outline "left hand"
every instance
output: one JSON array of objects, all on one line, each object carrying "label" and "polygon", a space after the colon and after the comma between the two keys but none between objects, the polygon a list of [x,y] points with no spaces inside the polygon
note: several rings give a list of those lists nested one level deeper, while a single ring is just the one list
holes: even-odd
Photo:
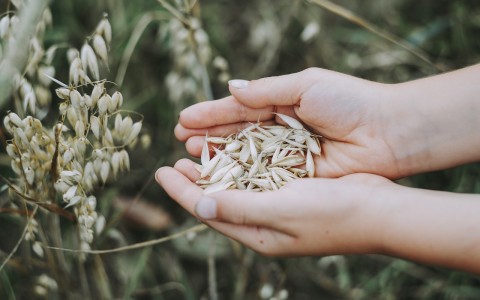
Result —
[{"label": "left hand", "polygon": [[384,178],[376,175],[362,174],[349,175],[338,179],[299,179],[288,183],[278,191],[266,192],[254,192],[231,190],[214,193],[204,196],[203,190],[193,182],[200,178],[192,161],[185,159],[178,161],[174,168],[164,167],[157,171],[156,178],[158,182],[170,196],[189,212],[213,228],[226,235],[265,255],[319,255],[357,253],[376,253],[380,250],[381,228],[376,221],[378,211],[372,206],[377,204],[369,199],[380,189],[396,185]]}]

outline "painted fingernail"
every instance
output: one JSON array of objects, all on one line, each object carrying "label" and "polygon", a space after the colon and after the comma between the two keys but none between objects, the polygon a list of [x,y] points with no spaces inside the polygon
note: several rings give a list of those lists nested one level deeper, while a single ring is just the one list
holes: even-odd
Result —
[{"label": "painted fingernail", "polygon": [[248,87],[249,81],[240,79],[236,79],[228,81],[228,84],[232,87],[238,89],[244,89]]},{"label": "painted fingernail", "polygon": [[216,213],[217,207],[216,200],[206,197],[202,197],[195,207],[195,211],[198,216],[203,219],[212,219],[216,218]]}]

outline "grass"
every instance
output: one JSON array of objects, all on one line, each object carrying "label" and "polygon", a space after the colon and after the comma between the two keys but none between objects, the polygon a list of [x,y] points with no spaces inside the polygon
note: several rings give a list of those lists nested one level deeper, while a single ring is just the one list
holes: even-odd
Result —
[{"label": "grass", "polygon": [[[213,56],[220,55],[228,59],[230,76],[249,79],[294,72],[313,66],[326,68],[381,82],[401,82],[435,74],[439,71],[409,51],[370,31],[368,27],[378,28],[401,44],[407,43],[441,69],[455,69],[478,62],[480,57],[480,6],[474,1],[443,1],[432,3],[409,0],[361,1],[347,0],[336,2],[362,22],[353,23],[340,14],[313,3],[324,4],[328,1],[288,1],[241,1],[204,1],[197,3],[191,13],[202,20],[204,29],[208,34]],[[187,156],[182,144],[174,140],[173,132],[178,112],[185,106],[195,102],[195,97],[180,104],[169,101],[164,79],[176,65],[169,41],[162,35],[172,15],[156,1],[73,0],[51,2],[54,26],[46,32],[45,41],[47,45],[68,43],[79,47],[105,11],[109,14],[114,33],[110,56],[109,80],[119,79],[126,107],[144,114],[144,131],[151,134],[152,142],[149,148],[136,147],[131,155],[132,171],[126,176],[104,187],[97,197],[101,211],[109,221],[121,215],[93,245],[93,249],[114,249],[151,240],[157,240],[196,225],[192,218],[165,195],[150,178],[158,165],[172,165],[178,158]],[[282,259],[261,257],[227,239],[217,238],[215,261],[216,291],[219,299],[260,299],[259,292],[265,285],[271,285],[275,294],[286,288],[291,299],[476,299],[480,294],[478,277],[466,273],[375,255],[326,258],[315,257]],[[129,299],[197,299],[210,297],[208,273],[212,277],[212,254],[208,252],[209,236],[205,231],[192,240],[183,237],[170,242],[115,253],[91,254],[82,263],[76,254],[65,252],[64,256],[70,263],[65,272],[68,289],[59,290],[47,289],[47,296],[38,295],[39,275],[46,274],[53,278],[54,268],[33,254],[28,243],[22,243],[4,269],[0,271],[0,299],[124,298]],[[405,178],[402,183],[424,188],[480,193],[480,165],[473,164],[453,169]],[[154,229],[120,210],[113,201],[118,195],[160,209],[172,218],[169,227]],[[0,257],[2,262],[15,245],[25,226],[25,216],[2,210],[0,217],[1,232]],[[207,66],[214,99],[228,95],[225,83],[220,81],[214,68]],[[309,22],[318,22],[321,32],[309,42],[301,41],[300,34]],[[68,77],[68,69],[64,62],[65,48],[60,48],[54,62],[57,67],[57,78]],[[62,239],[65,245],[74,248],[70,221],[61,218]],[[0,159],[0,171],[3,177],[12,177],[8,160]],[[8,207],[8,194],[4,191],[0,196],[0,208]],[[8,102],[1,107],[3,112],[14,107],[14,102]],[[201,83],[198,88],[200,94],[205,88]],[[7,5],[2,2],[0,8],[3,12]],[[58,254],[52,250],[53,262]],[[7,138],[2,130],[2,142]],[[46,116],[54,121],[56,116]]]}]

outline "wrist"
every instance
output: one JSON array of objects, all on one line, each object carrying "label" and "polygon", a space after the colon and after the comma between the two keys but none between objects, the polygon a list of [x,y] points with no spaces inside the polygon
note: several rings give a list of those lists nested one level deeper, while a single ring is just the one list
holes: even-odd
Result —
[{"label": "wrist", "polygon": [[402,83],[398,84],[393,84],[388,86],[388,95],[382,103],[385,123],[384,130],[385,139],[391,150],[394,158],[397,171],[397,178],[403,177],[427,171],[435,170],[434,161],[431,160],[435,157],[431,154],[432,145],[431,147],[432,139],[442,134],[437,126],[426,123],[425,111],[422,111],[418,104],[418,97],[415,93],[417,87],[411,83]]},{"label": "wrist", "polygon": [[480,272],[480,256],[479,252],[480,246],[480,226],[478,222],[477,209],[480,205],[478,195],[461,194],[417,189],[393,184],[391,188],[379,190],[372,206],[377,208],[377,222],[381,225],[373,242],[375,253],[398,257],[435,265],[439,265],[471,271]]},{"label": "wrist", "polygon": [[367,174],[354,174],[344,178],[352,178],[354,175],[357,184],[349,187],[352,197],[351,203],[354,213],[345,219],[348,225],[345,229],[347,235],[343,238],[350,243],[346,253],[367,254],[380,254],[385,253],[386,249],[385,244],[385,230],[384,226],[386,216],[394,210],[394,202],[389,203],[385,201],[397,192],[397,185],[389,180],[379,176]]},{"label": "wrist", "polygon": [[480,103],[477,98],[480,92],[480,88],[476,81],[480,69],[480,65],[475,66],[436,76],[389,86],[389,100],[381,102],[385,113],[385,135],[396,159],[399,175],[404,176],[422,172],[444,169],[463,164],[480,160],[480,135],[478,131],[480,124]]}]

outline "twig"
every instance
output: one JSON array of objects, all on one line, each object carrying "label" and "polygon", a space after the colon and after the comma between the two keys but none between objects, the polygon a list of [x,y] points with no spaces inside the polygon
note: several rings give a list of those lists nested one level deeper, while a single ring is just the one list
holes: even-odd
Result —
[{"label": "twig", "polygon": [[25,200],[32,202],[37,205],[41,207],[59,215],[68,219],[73,222],[76,220],[76,217],[72,214],[64,209],[55,204],[52,203],[42,202],[38,200],[28,196],[19,191],[9,180],[4,177],[0,175],[0,179],[4,181],[9,187],[12,191]]},{"label": "twig", "polygon": [[28,230],[29,225],[35,214],[37,212],[38,206],[35,206],[34,210],[33,210],[28,219],[24,229],[19,239],[14,247],[10,252],[0,266],[0,272],[18,249],[20,245],[24,239],[26,234]]},{"label": "twig", "polygon": [[182,23],[185,25],[183,26],[191,27],[190,25],[190,21],[184,17],[180,11],[179,11],[169,3],[167,1],[163,0],[156,0],[167,10],[176,18]]},{"label": "twig", "polygon": [[161,238],[133,244],[126,246],[111,249],[103,250],[86,250],[72,249],[53,247],[46,246],[46,248],[56,250],[75,253],[102,254],[121,252],[136,249],[142,248],[159,244],[172,240],[179,238],[186,235],[191,232],[198,232],[203,231],[209,227],[203,224],[200,224],[174,234]]},{"label": "twig", "polygon": [[328,0],[306,0],[308,1],[322,7],[327,10],[342,17],[355,24],[391,42],[404,49],[425,62],[439,71],[445,71],[443,67],[437,65],[430,60],[425,53],[413,45],[402,39],[386,31],[379,28],[375,25],[366,20],[347,9]]}]

